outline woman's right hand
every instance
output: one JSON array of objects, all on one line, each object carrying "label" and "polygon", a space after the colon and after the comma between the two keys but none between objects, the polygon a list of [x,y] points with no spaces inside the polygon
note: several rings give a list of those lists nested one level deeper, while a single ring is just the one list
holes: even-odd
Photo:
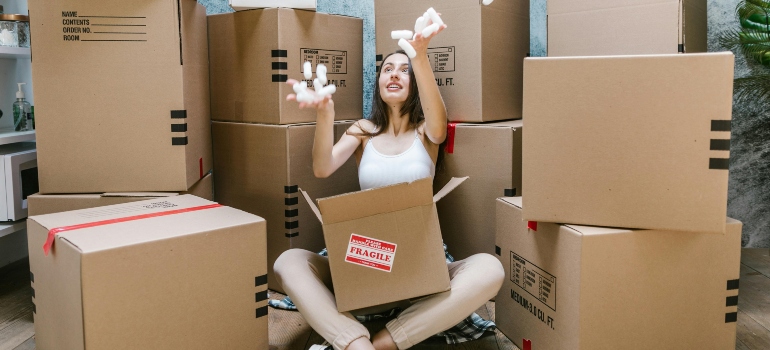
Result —
[{"label": "woman's right hand", "polygon": [[[311,108],[316,109],[317,113],[321,116],[329,116],[329,115],[333,117],[334,113],[334,103],[331,95],[328,95],[321,97],[316,94],[314,90],[310,89],[307,90],[314,98],[313,102],[299,102],[299,108],[302,109],[307,108]],[[297,97],[295,93],[290,93],[286,98],[287,101],[296,101]],[[286,83],[290,86],[295,86],[293,85],[300,82],[293,79],[288,79]]]}]

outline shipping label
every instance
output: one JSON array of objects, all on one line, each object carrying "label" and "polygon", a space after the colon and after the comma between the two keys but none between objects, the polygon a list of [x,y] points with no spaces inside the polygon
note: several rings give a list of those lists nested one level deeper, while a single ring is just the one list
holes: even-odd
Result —
[{"label": "shipping label", "polygon": [[345,261],[351,263],[387,272],[391,272],[396,252],[397,244],[359,235],[352,233],[350,238],[346,253]]},{"label": "shipping label", "polygon": [[319,64],[324,64],[327,68],[327,74],[347,74],[347,51],[306,48],[301,48],[299,65],[301,71],[305,61],[311,62],[313,72],[316,73],[316,66]]},{"label": "shipping label", "polygon": [[105,15],[101,13],[80,13],[77,11],[62,11],[62,35],[63,41],[72,42],[86,41],[87,42],[147,42],[146,17],[142,16],[133,16]]},{"label": "shipping label", "polygon": [[510,268],[510,280],[526,292],[556,312],[556,277],[525,259],[511,251]]}]

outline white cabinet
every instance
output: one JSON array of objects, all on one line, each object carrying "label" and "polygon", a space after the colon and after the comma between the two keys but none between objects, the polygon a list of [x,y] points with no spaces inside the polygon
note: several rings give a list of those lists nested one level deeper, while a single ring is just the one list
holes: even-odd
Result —
[{"label": "white cabinet", "polygon": [[[27,101],[34,106],[34,97],[31,72],[31,56],[29,48],[0,47],[0,109],[3,115],[0,119],[0,144],[35,140],[35,131],[19,132],[13,132],[13,113],[12,106],[15,101],[15,94],[18,89],[17,83],[27,83],[22,87]],[[23,258],[27,257],[26,220],[14,222],[0,222],[0,267]],[[27,0],[0,0],[4,14],[28,14]]]}]

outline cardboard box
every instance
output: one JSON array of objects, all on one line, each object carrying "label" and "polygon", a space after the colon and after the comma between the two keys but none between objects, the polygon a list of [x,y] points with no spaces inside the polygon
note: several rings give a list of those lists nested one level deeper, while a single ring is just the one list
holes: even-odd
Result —
[{"label": "cardboard box", "polygon": [[48,0],[30,2],[31,29],[35,34],[33,77],[37,125],[37,146],[41,193],[84,193],[158,191],[186,191],[212,168],[209,108],[208,59],[207,28],[204,7],[191,0],[169,1],[142,0],[129,2],[121,1]]},{"label": "cardboard box", "polygon": [[504,195],[521,195],[521,166],[523,121],[519,120],[484,124],[450,123],[451,136],[447,142],[443,162],[436,173],[435,188],[440,188],[450,181],[452,177],[470,176],[463,186],[453,191],[437,204],[438,215],[441,225],[444,242],[455,259],[464,259],[474,254],[481,253],[494,254],[495,210],[494,199]]},{"label": "cardboard box", "polygon": [[643,54],[670,54],[679,52],[694,53],[707,51],[707,0],[625,0],[621,1],[605,0],[549,0],[547,6],[548,56],[559,56],[630,55]]},{"label": "cardboard box", "polygon": [[[265,219],[190,195],[185,195],[74,211],[29,217],[28,233],[34,308],[35,340],[37,349],[268,349],[265,241]],[[43,247],[53,229],[57,230],[51,251],[46,256]],[[119,222],[104,223],[105,219]]]},{"label": "cardboard box", "polygon": [[311,10],[316,10],[316,0],[228,0],[228,5],[237,11],[261,8],[271,8],[278,7],[293,8]]},{"label": "cardboard box", "polygon": [[523,0],[495,1],[486,7],[478,0],[445,0],[440,2],[420,0],[375,0],[376,49],[378,70],[384,57],[400,48],[390,35],[392,30],[414,30],[415,20],[430,7],[434,7],[448,26],[441,34],[431,39],[428,51],[429,60],[451,121],[478,122],[521,118],[522,74],[522,61],[529,53],[530,26],[529,1]]},{"label": "cardboard box", "polygon": [[29,216],[40,215],[97,207],[103,206],[127,203],[152,199],[170,197],[179,195],[190,194],[209,200],[213,200],[213,175],[208,173],[205,177],[195,184],[187,191],[178,193],[168,192],[137,192],[115,193],[89,194],[63,194],[57,195],[35,194],[28,197]]},{"label": "cardboard box", "polygon": [[[267,220],[268,252],[268,284],[271,289],[279,291],[283,290],[273,274],[273,264],[280,254],[291,248],[300,248],[316,252],[325,248],[322,229],[307,203],[299,199],[298,186],[303,188],[318,196],[330,196],[359,190],[356,164],[353,157],[329,178],[321,179],[315,177],[312,168],[312,150],[316,128],[315,123],[283,125],[250,124],[219,122],[212,122],[216,173],[215,186],[217,202],[263,217]],[[351,125],[352,121],[335,122],[335,141],[339,139]]]},{"label": "cardboard box", "polygon": [[[295,91],[284,82],[289,78],[303,80],[303,62],[311,61],[314,79],[317,65],[322,62],[327,68],[328,84],[335,84],[337,88],[334,98],[337,120],[361,119],[363,112],[363,20],[359,18],[283,8],[272,8],[213,15],[208,18],[209,27],[211,70],[211,108],[216,111],[213,119],[219,121],[283,124],[307,122],[316,122],[316,111],[311,109],[298,109],[296,101],[286,101],[286,96]],[[307,81],[309,87],[313,87],[313,78]]]},{"label": "cardboard box", "polygon": [[521,198],[502,198],[497,200],[497,238],[498,254],[507,276],[496,299],[496,326],[520,348],[527,348],[524,339],[530,340],[529,349],[647,349],[651,347],[666,349],[733,349],[735,345],[742,223],[726,217],[726,233],[648,231],[539,223],[536,231],[527,228],[527,223],[522,222]]},{"label": "cardboard box", "polygon": [[528,126],[523,138],[523,186],[526,190],[524,220],[604,226],[703,232],[724,232],[726,212],[734,55],[727,53],[642,56],[556,58],[533,58],[525,60],[524,113]]},{"label": "cardboard box", "polygon": [[408,183],[404,183],[319,199],[316,207],[306,190],[301,192],[323,226],[324,238],[327,245],[329,261],[337,307],[340,312],[348,311],[385,304],[450,290],[449,279],[435,203],[445,196],[467,178],[454,178],[434,196],[433,191],[433,178],[427,178]]}]

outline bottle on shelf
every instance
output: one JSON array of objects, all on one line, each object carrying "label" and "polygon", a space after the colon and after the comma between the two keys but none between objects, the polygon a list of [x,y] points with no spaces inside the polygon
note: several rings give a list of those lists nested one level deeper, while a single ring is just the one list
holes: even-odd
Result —
[{"label": "bottle on shelf", "polygon": [[27,131],[27,119],[31,117],[31,105],[25,100],[25,96],[22,90],[22,85],[25,85],[25,83],[18,83],[19,90],[16,93],[16,102],[13,103],[13,111],[14,131]]}]

